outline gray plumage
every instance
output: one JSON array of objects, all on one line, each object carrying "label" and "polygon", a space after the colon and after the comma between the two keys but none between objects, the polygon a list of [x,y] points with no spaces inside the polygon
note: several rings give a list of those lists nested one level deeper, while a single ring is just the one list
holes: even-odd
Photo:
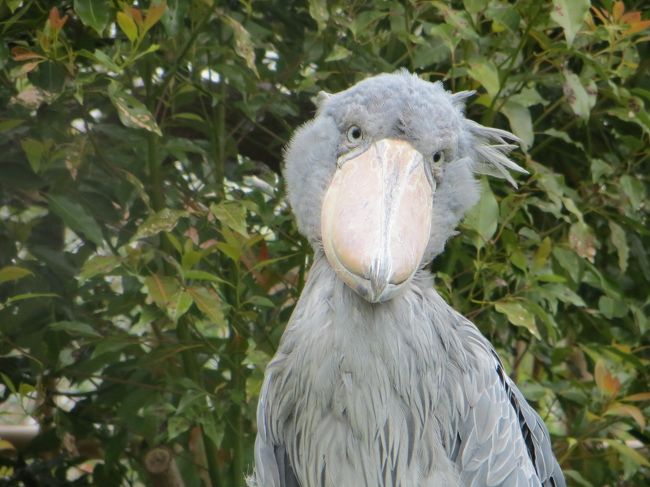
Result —
[{"label": "gray plumage", "polygon": [[[445,91],[440,83],[428,83],[406,72],[372,77],[338,94],[320,96],[317,116],[298,130],[287,151],[285,174],[290,201],[301,232],[311,241],[315,252],[314,264],[276,354],[267,369],[258,407],[254,474],[248,484],[263,487],[303,487],[564,486],[564,479],[550,446],[549,436],[544,424],[506,374],[493,348],[472,323],[453,310],[434,290],[431,275],[424,267],[441,251],[465,212],[478,201],[479,189],[472,173],[486,173],[512,180],[507,170],[526,172],[506,157],[514,136],[504,131],[484,127],[465,118],[463,112],[467,92],[452,94]],[[324,254],[321,230],[321,207],[341,155],[353,150],[345,135],[351,126],[362,127],[366,145],[379,139],[405,140],[424,156],[443,151],[445,161],[431,170],[435,177],[429,239],[418,270],[396,296],[383,302],[370,303],[341,280]]]}]

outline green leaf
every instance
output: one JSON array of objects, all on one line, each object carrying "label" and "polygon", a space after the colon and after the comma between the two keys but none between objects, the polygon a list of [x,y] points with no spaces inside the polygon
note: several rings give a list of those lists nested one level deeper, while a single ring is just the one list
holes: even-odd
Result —
[{"label": "green leaf", "polygon": [[249,33],[240,22],[229,16],[224,16],[225,21],[229,24],[233,31],[235,39],[235,51],[246,63],[249,69],[259,76],[255,62],[255,57],[254,46]]},{"label": "green leaf", "polygon": [[487,17],[493,20],[492,29],[495,32],[502,32],[507,28],[513,33],[517,33],[521,21],[521,17],[518,12],[514,4],[506,6],[494,4],[489,7],[485,13]]},{"label": "green leaf", "polygon": [[374,26],[380,19],[385,18],[389,13],[385,11],[372,9],[373,10],[365,10],[361,12],[352,19],[348,27],[352,34],[356,40],[358,36],[362,36],[374,27]]},{"label": "green leaf", "polygon": [[27,383],[21,383],[18,390],[19,395],[23,398],[29,398],[30,395],[36,392],[36,388],[32,385]]},{"label": "green leaf", "polygon": [[242,247],[238,246],[224,242],[217,242],[216,246],[218,249],[232,260],[238,262],[242,254]]},{"label": "green leaf", "polygon": [[23,0],[5,0],[6,5],[8,6],[12,14],[13,13],[22,5],[23,5]]},{"label": "green leaf", "polygon": [[542,282],[558,283],[562,283],[567,282],[565,278],[559,275],[553,274],[539,274],[535,276],[535,280]]},{"label": "green leaf", "polygon": [[188,217],[187,211],[166,208],[150,216],[139,226],[137,231],[132,240],[135,241],[155,235],[161,232],[169,232],[175,228],[180,218]]},{"label": "green leaf", "polygon": [[614,171],[611,165],[602,159],[596,158],[592,158],[590,167],[591,171],[592,178],[592,182],[596,183],[600,181],[603,177],[612,175]]},{"label": "green leaf", "polygon": [[[479,41],[480,37],[474,29],[472,25],[472,20],[469,13],[463,11],[455,10],[448,5],[449,2],[435,1],[434,4],[437,8],[443,12],[445,18],[445,22],[455,29],[454,36],[456,39],[456,43],[462,40],[473,41]],[[438,31],[434,27],[433,31]]]},{"label": "green leaf", "polygon": [[191,430],[192,427],[195,420],[195,418],[191,421],[183,416],[175,415],[168,419],[166,429],[166,433],[168,440],[173,440],[178,436],[186,433]]},{"label": "green leaf", "polygon": [[571,108],[576,115],[583,119],[588,119],[590,115],[591,109],[595,106],[597,95],[597,90],[595,85],[592,80],[587,87],[583,86],[581,79],[575,74],[565,69],[564,74],[565,82],[563,88],[563,92]]},{"label": "green leaf", "polygon": [[247,300],[247,303],[263,307],[275,308],[277,306],[269,298],[262,296],[255,295],[253,296]]},{"label": "green leaf", "polygon": [[98,275],[107,275],[114,269],[120,265],[121,261],[119,257],[111,255],[103,256],[105,255],[93,255],[85,262],[78,277],[83,281]]},{"label": "green leaf", "polygon": [[623,456],[634,462],[635,464],[642,465],[646,467],[650,467],[650,461],[634,449],[620,441],[609,439],[604,439],[603,442],[607,445],[613,448],[619,452]]},{"label": "green leaf", "polygon": [[585,487],[595,487],[592,483],[586,480],[578,471],[574,470],[567,469],[563,469],[563,472],[566,478],[570,478],[574,483],[575,485],[579,485]]},{"label": "green leaf", "polygon": [[82,234],[89,240],[94,243],[100,248],[103,244],[103,236],[101,228],[84,207],[65,196],[61,195],[48,195],[49,207],[52,212],[61,218],[66,225],[78,234]]},{"label": "green leaf", "polygon": [[517,301],[500,301],[495,304],[496,311],[506,316],[509,322],[516,326],[525,328],[534,336],[538,339],[542,339],[540,335],[535,322],[535,315]]},{"label": "green leaf", "polygon": [[572,248],[577,254],[593,263],[597,252],[596,248],[597,242],[596,238],[591,228],[585,223],[580,221],[571,225],[569,232],[569,242]]},{"label": "green leaf", "polygon": [[193,299],[191,294],[185,290],[181,290],[168,301],[167,312],[170,318],[176,323],[189,309],[193,303]]},{"label": "green leaf", "polygon": [[140,128],[154,133],[160,136],[163,135],[153,116],[143,103],[132,96],[123,91],[122,87],[117,82],[112,81],[108,88],[108,94],[113,104],[117,110],[120,120],[125,126],[133,128]]},{"label": "green leaf", "polygon": [[53,61],[45,61],[38,64],[38,69],[37,69],[29,73],[29,78],[33,85],[44,90],[49,93],[58,93],[63,90],[68,73],[64,65],[61,63]]},{"label": "green leaf", "polygon": [[111,353],[113,354],[126,348],[133,345],[134,343],[131,337],[126,336],[122,337],[116,336],[106,336],[95,345],[92,355],[92,359],[103,355]]},{"label": "green leaf", "polygon": [[180,290],[180,284],[174,277],[160,276],[156,274],[144,278],[144,282],[147,287],[149,295],[159,308],[167,311],[168,304],[172,299]]},{"label": "green leaf", "polygon": [[544,285],[541,289],[547,292],[552,296],[564,303],[572,304],[577,307],[585,307],[586,304],[582,298],[576,293],[566,285],[557,284],[553,283]]},{"label": "green leaf", "polygon": [[189,112],[180,112],[182,113],[177,113],[173,114],[172,118],[177,119],[181,119],[194,121],[202,124],[206,123],[206,122],[205,118],[197,114]]},{"label": "green leaf", "polygon": [[214,290],[203,287],[193,286],[187,290],[193,298],[194,302],[202,313],[204,313],[211,322],[221,327],[225,325],[225,320],[219,295]]},{"label": "green leaf", "polygon": [[25,121],[21,119],[17,119],[13,118],[15,119],[0,119],[0,133],[3,132],[11,130],[23,124]]},{"label": "green leaf", "polygon": [[23,278],[30,275],[34,275],[31,270],[16,266],[9,265],[11,266],[6,266],[0,269],[0,284],[9,281],[15,281]]},{"label": "green leaf", "polygon": [[83,50],[77,51],[79,55],[93,60],[95,61],[108,70],[119,74],[123,74],[123,68],[117,64],[113,59],[104,52],[98,49],[96,49],[93,53]]},{"label": "green leaf", "polygon": [[145,188],[143,183],[132,173],[128,171],[124,170],[121,171],[123,175],[126,179],[135,189],[138,195],[143,201],[147,207],[150,207],[150,198]]},{"label": "green leaf", "polygon": [[534,142],[534,135],[532,121],[529,109],[525,106],[511,100],[509,100],[502,106],[500,111],[507,117],[512,131],[516,135],[521,139],[523,148],[526,150],[532,146]]},{"label": "green leaf", "polygon": [[488,5],[488,0],[462,0],[466,10],[472,14],[482,13]]},{"label": "green leaf", "polygon": [[4,384],[13,394],[17,394],[17,389],[10,377],[5,374],[1,372],[0,371],[0,376],[2,379]]},{"label": "green leaf", "polygon": [[210,210],[217,219],[221,223],[234,231],[247,238],[249,237],[247,229],[246,218],[246,208],[240,201],[227,201],[225,200],[217,204],[213,204],[210,206]]},{"label": "green leaf", "polygon": [[581,268],[579,259],[575,252],[558,246],[555,246],[552,250],[553,257],[556,259],[559,264],[569,275],[574,282],[579,282]]},{"label": "green leaf", "polygon": [[342,60],[347,58],[353,53],[341,45],[336,45],[330,54],[325,58],[325,62],[330,62]]},{"label": "green leaf", "polygon": [[477,232],[480,238],[476,243],[476,248],[482,248],[492,237],[497,230],[499,211],[497,201],[486,179],[484,177],[481,181],[482,190],[480,199],[478,203],[468,212],[464,222],[467,227]]},{"label": "green leaf", "polygon": [[608,296],[603,296],[599,297],[598,306],[599,311],[608,319],[623,318],[628,312],[628,308],[624,301],[618,299],[614,299]]},{"label": "green leaf", "polygon": [[590,0],[553,0],[553,7],[551,13],[551,19],[553,20],[563,28],[566,41],[569,46],[572,44],[576,35],[581,28],[589,11],[591,4]]},{"label": "green leaf", "polygon": [[625,232],[622,227],[610,220],[609,222],[610,236],[612,243],[617,250],[619,267],[623,273],[626,271],[628,266],[629,250]]},{"label": "green leaf", "polygon": [[138,29],[136,24],[133,18],[129,15],[122,11],[118,11],[116,20],[120,28],[131,42],[135,42],[138,37]]},{"label": "green leaf", "polygon": [[[525,107],[530,107],[538,104],[547,105],[548,101],[541,96],[537,89],[531,86],[527,86],[518,93],[513,95],[508,99],[519,104]],[[566,134],[563,132],[558,132],[561,134]]]},{"label": "green leaf", "polygon": [[620,177],[619,182],[622,190],[629,199],[632,206],[635,210],[639,209],[644,201],[646,192],[643,181],[636,177],[626,174]]},{"label": "green leaf", "polygon": [[20,143],[23,150],[33,171],[37,174],[39,173],[46,149],[44,144],[40,141],[33,138],[28,137],[21,140]]},{"label": "green leaf", "polygon": [[33,293],[24,293],[12,296],[8,300],[7,298],[6,304],[10,304],[16,302],[31,299],[47,298],[54,297],[60,297],[54,293],[46,293],[48,292],[41,293],[35,292]]},{"label": "green leaf", "polygon": [[183,276],[185,279],[202,280],[225,284],[228,284],[228,282],[214,274],[209,272],[198,270],[188,270],[183,273]]},{"label": "green leaf", "polygon": [[312,18],[317,22],[318,30],[319,32],[326,28],[327,22],[329,18],[329,12],[327,6],[327,0],[309,0],[309,13]]},{"label": "green leaf", "polygon": [[57,331],[63,331],[73,336],[91,337],[96,338],[103,336],[99,333],[89,324],[77,321],[59,321],[49,325],[49,329]]},{"label": "green leaf", "polygon": [[105,0],[74,0],[74,10],[78,16],[82,23],[92,28],[101,36],[109,21],[111,12],[109,3]]},{"label": "green leaf", "polygon": [[500,83],[498,70],[493,61],[483,58],[479,58],[469,62],[469,68],[468,73],[471,77],[485,88],[491,99],[495,97],[499,91]]},{"label": "green leaf", "polygon": [[160,49],[160,45],[156,44],[150,44],[145,50],[141,51],[136,55],[131,58],[131,62],[132,62],[141,58],[142,57],[154,52],[158,51]]},{"label": "green leaf", "polygon": [[533,256],[532,263],[532,268],[533,272],[537,272],[545,267],[548,263],[548,257],[550,256],[552,248],[552,242],[549,237],[545,237]]},{"label": "green leaf", "polygon": [[0,439],[0,451],[11,450],[15,450],[15,448],[13,444],[6,440],[4,440]]}]

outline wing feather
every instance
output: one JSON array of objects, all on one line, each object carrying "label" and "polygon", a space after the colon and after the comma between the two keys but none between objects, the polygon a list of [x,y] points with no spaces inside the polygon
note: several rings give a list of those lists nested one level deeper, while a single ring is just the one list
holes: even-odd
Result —
[{"label": "wing feather", "polygon": [[461,416],[458,433],[459,443],[455,449],[456,454],[452,458],[459,466],[462,481],[467,485],[488,486],[526,486],[565,487],[565,481],[559,466],[552,452],[549,434],[541,418],[527,402],[510,378],[505,374],[501,362],[489,343],[472,323],[462,317],[459,329],[469,353],[475,360],[474,369],[464,381],[464,393],[469,406],[465,415]]}]

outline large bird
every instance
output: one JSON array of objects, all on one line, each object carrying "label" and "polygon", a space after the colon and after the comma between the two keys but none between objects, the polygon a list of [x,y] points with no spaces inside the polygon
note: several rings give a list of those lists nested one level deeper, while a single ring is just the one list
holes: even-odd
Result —
[{"label": "large bird", "polygon": [[285,172],[288,195],[300,231],[311,241],[315,254],[313,267],[275,356],[267,368],[258,408],[254,475],[249,482],[260,487],[302,487],[565,486],[564,477],[553,454],[547,428],[505,372],[494,349],[476,326],[451,308],[435,291],[427,265],[439,254],[465,212],[478,201],[479,189],[473,173],[490,173],[514,181],[507,170],[526,172],[507,157],[515,137],[506,131],[485,127],[464,117],[464,104],[470,92],[451,93],[406,71],[369,78],[338,94],[319,94],[317,115],[296,132],[287,150]]}]

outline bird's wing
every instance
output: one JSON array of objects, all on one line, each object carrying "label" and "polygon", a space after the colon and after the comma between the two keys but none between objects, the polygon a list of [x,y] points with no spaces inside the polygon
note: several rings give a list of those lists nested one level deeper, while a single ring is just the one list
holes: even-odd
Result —
[{"label": "bird's wing", "polygon": [[266,402],[267,392],[270,380],[270,375],[265,382],[261,392],[257,413],[257,424],[258,430],[255,445],[255,470],[254,478],[248,480],[249,487],[301,487],[296,478],[284,446],[273,441],[271,437],[267,420]]},{"label": "bird's wing", "polygon": [[459,467],[462,479],[468,486],[526,486],[565,487],[564,478],[552,451],[548,432],[541,418],[528,404],[516,386],[506,374],[498,357],[487,340],[483,337],[473,324],[463,318],[459,329],[468,354],[476,366],[465,377],[463,387],[467,405],[460,413],[457,438],[452,453],[453,459]]}]

